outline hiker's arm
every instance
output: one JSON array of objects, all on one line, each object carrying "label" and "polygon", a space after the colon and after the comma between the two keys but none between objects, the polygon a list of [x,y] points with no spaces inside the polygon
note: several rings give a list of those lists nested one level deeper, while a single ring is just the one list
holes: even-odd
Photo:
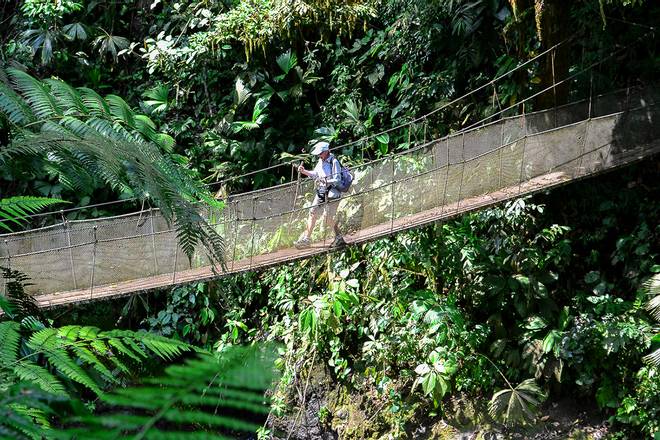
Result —
[{"label": "hiker's arm", "polygon": [[317,173],[313,170],[307,170],[305,169],[303,164],[300,164],[298,167],[298,172],[308,177],[310,177],[315,179],[318,177]]}]

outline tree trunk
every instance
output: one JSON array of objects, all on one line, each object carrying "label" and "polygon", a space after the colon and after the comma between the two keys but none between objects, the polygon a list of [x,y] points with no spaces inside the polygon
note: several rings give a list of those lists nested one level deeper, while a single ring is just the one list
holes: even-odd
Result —
[{"label": "tree trunk", "polygon": [[[568,35],[569,2],[562,0],[534,0],[537,33],[541,44],[541,49],[545,50],[566,39]],[[552,86],[555,83],[567,78],[570,64],[570,48],[567,43],[545,55],[540,78],[540,86],[542,90]],[[536,101],[536,110],[548,108],[567,103],[569,89],[567,81],[539,96]]]}]

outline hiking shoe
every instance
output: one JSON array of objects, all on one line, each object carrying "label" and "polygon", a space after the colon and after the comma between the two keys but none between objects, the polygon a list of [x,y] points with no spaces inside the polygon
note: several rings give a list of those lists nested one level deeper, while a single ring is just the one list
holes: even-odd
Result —
[{"label": "hiking shoe", "polygon": [[310,242],[309,238],[303,237],[293,243],[295,248],[298,249],[304,249],[309,247],[310,246]]},{"label": "hiking shoe", "polygon": [[342,236],[336,236],[332,244],[330,245],[333,247],[342,247],[346,245],[346,243]]}]

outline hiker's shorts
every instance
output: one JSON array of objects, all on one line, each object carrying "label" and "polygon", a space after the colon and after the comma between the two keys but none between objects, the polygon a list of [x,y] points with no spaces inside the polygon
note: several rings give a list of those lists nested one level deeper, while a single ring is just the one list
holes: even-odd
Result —
[{"label": "hiker's shorts", "polygon": [[310,210],[310,214],[316,217],[320,215],[324,211],[327,216],[334,218],[341,198],[341,193],[335,189],[331,189],[327,194],[317,191]]}]

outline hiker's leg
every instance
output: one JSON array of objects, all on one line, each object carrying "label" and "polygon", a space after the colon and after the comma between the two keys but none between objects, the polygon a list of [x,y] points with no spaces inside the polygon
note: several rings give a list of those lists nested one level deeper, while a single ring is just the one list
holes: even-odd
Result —
[{"label": "hiker's leg", "polygon": [[326,209],[326,220],[328,228],[332,230],[335,236],[336,237],[341,235],[339,228],[337,216],[337,211],[340,201],[338,197],[328,202],[328,205]]},{"label": "hiker's leg", "polygon": [[313,231],[319,215],[322,209],[322,203],[318,195],[316,195],[312,204],[308,218],[307,225],[304,235],[305,238],[310,238]]},{"label": "hiker's leg", "polygon": [[309,215],[306,228],[304,235],[304,237],[309,238],[310,238],[317,220],[318,216],[318,208],[312,208]]}]

